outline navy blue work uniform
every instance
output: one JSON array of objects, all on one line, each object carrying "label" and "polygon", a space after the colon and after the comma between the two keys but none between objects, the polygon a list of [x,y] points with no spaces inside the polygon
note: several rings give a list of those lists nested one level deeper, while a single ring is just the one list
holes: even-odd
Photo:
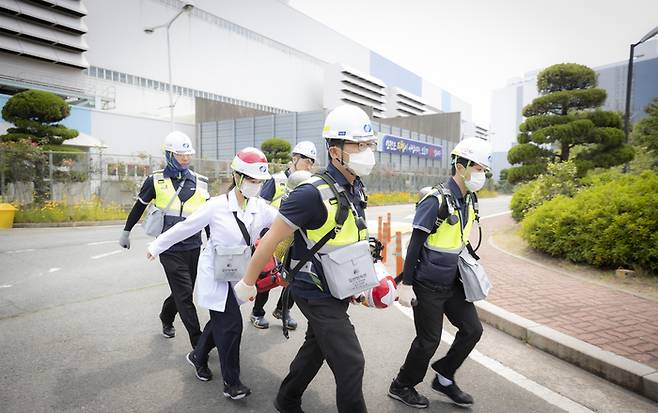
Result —
[{"label": "navy blue work uniform", "polygon": [[[196,346],[198,340],[201,335],[201,331],[195,306],[193,302],[193,293],[197,272],[197,266],[202,243],[201,232],[200,232],[174,245],[158,256],[165,271],[171,293],[163,302],[160,318],[164,326],[173,324],[176,314],[180,314],[181,319],[188,333],[192,347]],[[129,231],[136,225],[149,203],[155,199],[156,194],[152,175],[146,178],[138,194],[138,198],[127,219],[124,230]],[[188,170],[186,173],[175,175],[165,168],[162,175],[167,179],[171,179],[174,188],[178,188],[183,179],[184,183],[178,195],[181,202],[187,201],[195,193],[196,185],[196,176]],[[163,232],[186,218],[166,215],[164,221]]]},{"label": "navy blue work uniform", "polygon": [[[309,322],[304,342],[291,364],[289,372],[281,384],[276,401],[284,411],[298,411],[303,393],[326,360],[333,372],[336,384],[336,402],[338,411],[355,413],[367,411],[362,391],[362,383],[365,362],[361,347],[347,312],[349,300],[339,300],[331,296],[319,261],[314,257],[312,261],[312,269],[321,281],[322,289],[315,285],[308,273],[300,272],[296,275],[290,287],[296,303]],[[291,252],[292,259],[299,260],[307,253],[306,243],[299,231],[319,229],[327,220],[327,212],[318,191],[313,185],[304,184],[297,187],[281,205],[280,216],[292,227],[297,229],[294,235],[294,242]],[[346,179],[333,165],[329,164],[327,171],[346,192],[356,209],[358,215],[365,219],[365,200],[364,186],[358,178],[352,185]]]},{"label": "navy blue work uniform", "polygon": [[[427,196],[417,207],[413,223],[413,232],[407,251],[403,277],[404,284],[412,285],[417,298],[417,305],[413,307],[416,336],[412,343],[404,363],[396,377],[397,385],[414,387],[424,379],[431,358],[436,351],[440,342],[444,313],[452,324],[459,329],[447,355],[432,364],[432,369],[444,377],[453,380],[456,371],[468,356],[480,339],[483,329],[474,305],[466,301],[459,275],[456,257],[445,257],[435,253],[423,245],[435,226],[437,217],[447,218],[447,205],[441,205],[435,196]],[[456,202],[463,226],[467,221],[468,205],[457,183],[452,177],[446,184]]]}]

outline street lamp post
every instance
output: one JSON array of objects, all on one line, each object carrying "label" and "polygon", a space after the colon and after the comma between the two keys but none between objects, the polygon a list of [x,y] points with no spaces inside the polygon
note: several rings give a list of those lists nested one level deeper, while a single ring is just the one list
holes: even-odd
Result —
[{"label": "street lamp post", "polygon": [[625,143],[629,142],[630,114],[630,105],[631,97],[633,68],[634,52],[635,47],[649,40],[658,34],[658,26],[657,26],[643,37],[639,42],[630,45],[630,55],[628,64],[627,77],[627,82],[625,106],[624,127],[624,131]]},{"label": "street lamp post", "polygon": [[171,51],[170,40],[170,32],[169,30],[174,21],[183,14],[190,11],[194,8],[194,4],[191,2],[186,2],[179,12],[166,23],[159,25],[145,28],[144,31],[147,34],[152,34],[156,29],[165,28],[166,34],[168,69],[168,85],[170,122],[171,130],[174,131],[174,105],[173,94],[172,71]]}]

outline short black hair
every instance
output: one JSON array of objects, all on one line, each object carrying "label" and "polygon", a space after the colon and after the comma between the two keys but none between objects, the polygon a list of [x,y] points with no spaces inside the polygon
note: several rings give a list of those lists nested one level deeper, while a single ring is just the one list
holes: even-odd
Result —
[{"label": "short black hair", "polygon": [[454,176],[456,173],[456,165],[459,164],[465,167],[465,168],[469,166],[469,163],[472,163],[472,161],[462,157],[457,156],[452,158],[451,163],[451,176]]}]

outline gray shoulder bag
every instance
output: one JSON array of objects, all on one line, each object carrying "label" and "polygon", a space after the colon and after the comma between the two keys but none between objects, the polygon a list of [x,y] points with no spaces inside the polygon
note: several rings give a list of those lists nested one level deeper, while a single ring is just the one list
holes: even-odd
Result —
[{"label": "gray shoulder bag", "polygon": [[157,237],[162,233],[164,226],[165,211],[168,210],[174,201],[178,196],[185,182],[185,178],[183,178],[175,194],[164,209],[157,208],[152,202],[150,205],[142,226],[146,234],[150,236]]},{"label": "gray shoulder bag", "polygon": [[[485,299],[490,291],[491,283],[482,265],[478,262],[479,258],[468,241],[465,246],[459,255],[458,266],[460,277],[463,285],[466,301],[473,302]],[[461,219],[459,224],[463,242],[463,231]],[[458,212],[461,216],[461,212],[458,209]],[[480,234],[480,242],[481,240],[481,232]]]}]

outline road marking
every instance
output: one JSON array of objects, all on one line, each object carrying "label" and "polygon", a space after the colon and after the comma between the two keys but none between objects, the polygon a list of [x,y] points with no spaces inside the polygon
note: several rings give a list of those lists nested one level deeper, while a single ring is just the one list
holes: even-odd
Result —
[{"label": "road marking", "polygon": [[22,249],[18,250],[6,251],[7,254],[14,254],[18,253],[31,252],[36,250],[34,249]]},{"label": "road marking", "polygon": [[47,271],[50,273],[56,272],[62,269],[60,268],[54,267],[56,268],[51,268]]},{"label": "road marking", "polygon": [[116,250],[111,252],[97,255],[91,257],[91,259],[98,259],[113,255],[121,253],[124,250]]},{"label": "road marking", "polygon": [[0,285],[0,289],[9,288],[13,286],[11,285],[8,284],[4,285]]},{"label": "road marking", "polygon": [[512,211],[511,210],[507,210],[502,212],[480,217],[480,219],[486,219],[500,216],[504,215],[511,214]]},{"label": "road marking", "polygon": [[[571,412],[593,413],[593,411],[578,403],[551,390],[539,384],[510,368],[474,349],[468,357],[497,374],[527,391],[533,394],[549,403],[566,411]],[[405,315],[413,321],[413,309],[404,307],[395,301],[395,306]],[[441,340],[451,345],[455,337],[443,330],[441,336]]]},{"label": "road marking", "polygon": [[109,240],[111,241],[106,241],[92,242],[85,244],[89,246],[99,245],[108,244],[116,242],[115,240]]}]

